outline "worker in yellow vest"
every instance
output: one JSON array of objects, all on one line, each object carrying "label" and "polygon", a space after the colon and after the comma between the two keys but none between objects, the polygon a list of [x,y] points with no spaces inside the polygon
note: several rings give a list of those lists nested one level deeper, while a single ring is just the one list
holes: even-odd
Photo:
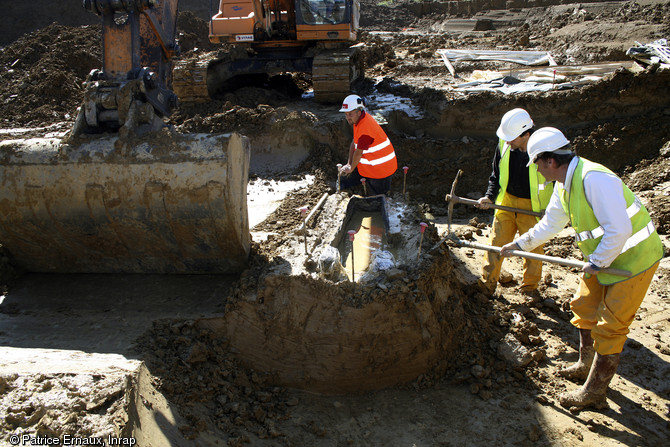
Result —
[{"label": "worker in yellow vest", "polygon": [[350,188],[361,184],[361,179],[365,177],[367,186],[373,195],[385,194],[390,190],[391,182],[391,177],[397,169],[397,160],[393,146],[383,129],[370,114],[366,112],[363,99],[356,95],[349,95],[344,99],[340,112],[344,113],[348,123],[353,126],[353,140],[350,145],[347,165],[340,167],[340,172],[345,175],[341,178],[340,186],[344,189]]},{"label": "worker in yellow vest", "polygon": [[[548,240],[570,223],[574,229],[577,244],[587,260],[578,289],[570,304],[573,313],[572,324],[578,328],[580,337],[579,361],[558,373],[564,377],[586,381],[580,389],[562,394],[559,399],[563,406],[581,408],[589,406],[603,408],[607,406],[606,391],[618,367],[620,355],[636,313],[645,296],[664,251],[662,243],[648,212],[639,199],[613,172],[601,165],[575,155],[563,133],[556,128],[546,127],[537,130],[530,138],[528,144],[529,163],[536,164],[538,170],[546,179],[556,181],[553,195],[542,219],[534,227],[514,241],[502,247],[501,254],[505,257],[511,249],[529,250]],[[630,271],[631,277],[613,275],[600,270],[610,267]]]},{"label": "worker in yellow vest", "polygon": [[[538,173],[535,165],[528,166],[527,143],[533,132],[534,123],[526,110],[517,108],[505,113],[496,134],[500,138],[493,160],[493,167],[486,194],[478,200],[478,208],[488,209],[492,203],[505,206],[537,212],[541,212],[545,209],[553,190],[553,184],[546,181],[542,175]],[[538,222],[539,218],[532,215],[497,209],[495,213],[489,243],[494,246],[500,247],[514,239],[517,233],[522,234],[527,231]],[[490,294],[494,293],[500,277],[503,259],[498,253],[485,252],[479,286],[485,292]],[[542,276],[542,262],[537,260],[523,259],[524,274],[520,288],[522,292],[531,292],[537,289]],[[543,255],[543,246],[539,246],[532,251]]]}]

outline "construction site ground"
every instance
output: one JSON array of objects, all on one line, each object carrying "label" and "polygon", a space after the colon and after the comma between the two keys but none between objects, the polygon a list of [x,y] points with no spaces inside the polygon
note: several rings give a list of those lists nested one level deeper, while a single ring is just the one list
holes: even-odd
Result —
[{"label": "construction site ground", "polygon": [[[391,196],[415,210],[406,219],[430,223],[419,262],[401,267],[371,288],[312,279],[304,272],[274,280],[268,272],[288,266],[302,251],[300,206],[314,207],[324,193],[335,194],[336,163],[345,163],[352,131],[334,105],[318,105],[310,98],[308,75],[283,75],[220,94],[209,103],[183,104],[169,120],[177,132],[240,133],[251,138],[252,153],[248,197],[253,242],[249,268],[240,275],[185,275],[53,274],[22,272],[5,252],[1,258],[0,339],[0,445],[31,445],[37,438],[157,446],[259,445],[324,446],[574,446],[666,446],[670,433],[670,71],[666,67],[634,65],[626,49],[670,36],[670,5],[667,0],[586,3],[508,2],[486,10],[475,2],[363,2],[361,8],[366,75],[354,89],[369,100],[369,111],[382,122],[408,175],[399,170],[393,180]],[[578,333],[570,322],[569,301],[579,281],[579,270],[546,262],[538,294],[520,293],[521,259],[512,257],[503,264],[512,279],[487,297],[475,288],[484,252],[447,244],[432,249],[448,229],[448,209],[445,200],[459,169],[463,171],[455,190],[460,197],[477,198],[484,194],[497,141],[495,131],[503,114],[514,107],[527,108],[538,127],[551,126],[564,130],[578,154],[608,166],[626,182],[648,208],[666,248],[663,259],[633,324],[608,394],[609,409],[573,411],[559,406],[558,395],[579,385],[557,376],[557,370],[577,359]],[[245,321],[259,322],[281,290],[320,292],[295,296],[295,301],[332,315],[351,315],[353,328],[363,333],[380,308],[394,315],[375,329],[392,333],[406,322],[409,334],[417,333],[431,366],[408,380],[380,387],[384,380],[333,383],[327,392],[313,392],[308,381],[301,386],[281,386],[271,372],[254,370],[244,362]],[[93,15],[80,14],[81,2],[37,2],[48,22],[13,20],[10,31],[0,31],[0,136],[4,139],[61,136],[71,128],[83,95],[82,83],[91,69],[101,67],[100,28]],[[453,62],[454,76],[436,52],[441,49],[548,50],[559,65],[619,63],[624,67],[579,87],[512,94],[496,92],[464,93],[454,88],[480,70],[515,75],[523,70],[520,65],[495,61]],[[183,60],[205,60],[226,51],[207,42],[207,11],[196,1],[183,1],[178,26]],[[493,213],[456,204],[451,228],[459,238],[487,243]],[[568,227],[545,246],[546,255],[581,260]],[[381,336],[369,341],[372,352],[391,352],[405,341]],[[277,337],[288,340],[307,333],[304,325],[269,326]],[[314,244],[328,215],[316,215],[307,232]],[[384,363],[358,365],[372,377],[384,379]],[[446,289],[451,295],[451,307],[434,305],[433,299]],[[305,339],[304,351],[320,360],[320,347]],[[329,332],[336,320],[322,319],[314,332]],[[233,343],[225,325],[234,323],[242,336]],[[279,356],[271,344],[259,355],[273,361]],[[436,342],[435,326],[456,335]],[[304,369],[320,366],[303,356]]]}]

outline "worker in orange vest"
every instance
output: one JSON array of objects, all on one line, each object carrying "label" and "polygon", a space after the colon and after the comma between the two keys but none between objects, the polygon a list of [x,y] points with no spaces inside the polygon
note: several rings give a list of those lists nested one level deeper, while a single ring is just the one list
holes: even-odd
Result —
[{"label": "worker in orange vest", "polygon": [[366,179],[366,183],[373,195],[386,194],[390,189],[391,177],[397,169],[397,160],[393,146],[383,129],[370,114],[366,112],[363,99],[356,95],[349,95],[344,99],[340,112],[344,112],[347,122],[353,126],[353,140],[350,145],[348,163],[340,168],[340,173],[344,175],[341,179],[340,186],[344,189],[360,185],[362,177]]}]

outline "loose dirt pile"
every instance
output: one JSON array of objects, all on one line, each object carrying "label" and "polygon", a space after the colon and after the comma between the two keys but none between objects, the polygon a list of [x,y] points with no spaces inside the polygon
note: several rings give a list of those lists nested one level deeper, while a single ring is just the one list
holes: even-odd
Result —
[{"label": "loose dirt pile", "polygon": [[[573,415],[557,406],[556,394],[573,385],[557,379],[555,370],[575,359],[576,331],[570,325],[569,302],[579,277],[577,271],[555,265],[545,265],[545,279],[537,295],[522,295],[515,281],[500,286],[492,300],[471,286],[480,269],[481,253],[445,245],[415,265],[404,265],[369,285],[338,285],[310,274],[309,268],[295,276],[270,274],[290,263],[290,249],[301,246],[294,231],[303,222],[297,207],[313,208],[324,193],[334,193],[335,164],[345,162],[351,131],[334,106],[321,106],[298,96],[310,84],[306,75],[285,75],[227,93],[206,104],[183,104],[169,121],[180,132],[226,133],[234,130],[250,137],[257,152],[303,149],[308,155],[298,166],[275,175],[286,180],[309,174],[316,175],[313,187],[292,193],[274,213],[252,230],[271,233],[267,240],[254,243],[249,269],[234,281],[232,291],[219,297],[226,310],[222,318],[160,320],[136,342],[137,355],[146,362],[154,384],[186,420],[178,426],[185,445],[657,445],[666,441],[670,429],[670,389],[666,380],[670,358],[670,278],[666,257],[631,331],[618,377],[613,383],[613,410]],[[361,2],[366,76],[355,89],[370,99],[370,111],[383,115],[401,165],[409,166],[406,199],[417,212],[411,219],[430,222],[425,247],[433,247],[443,232],[446,219],[445,197],[459,168],[466,171],[458,185],[458,194],[478,198],[485,188],[496,142],[494,132],[504,112],[524,106],[538,125],[562,128],[580,155],[605,164],[622,177],[646,204],[669,251],[666,237],[670,231],[670,71],[640,66],[635,72],[621,69],[601,81],[578,89],[505,95],[495,93],[466,94],[453,89],[476,70],[511,71],[517,68],[501,62],[454,62],[457,77],[451,75],[435,52],[442,48],[549,50],[560,65],[631,60],[624,53],[635,41],[646,43],[670,35],[670,7],[667,2],[615,2],[476,11],[476,5],[459,3],[397,3],[389,6]],[[44,136],[46,132],[67,132],[84,95],[82,84],[89,71],[100,66],[100,27],[54,25],[27,34],[0,50],[0,125],[6,138]],[[1,400],[13,418],[0,421],[3,440],[13,431],[47,433],[45,415],[60,421],[37,402],[29,410],[13,402],[27,400],[50,380],[51,386],[67,388],[70,378],[41,377],[20,398],[16,394],[26,379],[13,376],[0,382]],[[187,11],[181,12],[178,26],[183,60],[223,51],[206,41],[207,22]],[[486,242],[490,214],[460,206],[455,209],[459,237]],[[403,98],[422,113],[418,119],[402,111],[374,110],[375,100],[381,95]],[[547,243],[547,254],[561,257],[580,257],[568,232]],[[92,410],[117,417],[118,394]],[[258,357],[241,361],[238,346],[245,343]],[[347,371],[345,362],[331,363],[339,350],[355,360]],[[514,278],[519,278],[520,262],[506,261],[505,267]],[[319,214],[308,228],[313,241],[318,239]],[[86,408],[77,407],[79,423],[88,426]],[[402,171],[392,181],[396,194],[403,183]],[[320,396],[295,391],[298,388],[341,396]],[[396,353],[395,364],[380,362]],[[252,172],[252,178],[262,181],[262,172]],[[331,318],[311,321],[312,314]]]},{"label": "loose dirt pile", "polygon": [[[3,410],[2,428],[4,433],[21,433],[33,437],[71,439],[73,443],[75,438],[83,439],[100,438],[106,440],[119,437],[128,425],[127,398],[132,388],[132,375],[130,371],[123,371],[124,365],[118,364],[117,370],[112,373],[102,373],[102,367],[97,371],[84,366],[76,373],[65,374],[43,370],[35,374],[18,373],[3,375],[0,379],[0,391],[2,395],[0,406]],[[9,441],[11,445],[29,445],[28,436],[21,443],[15,442],[3,435],[3,442]],[[33,355],[32,361],[47,361]]]}]

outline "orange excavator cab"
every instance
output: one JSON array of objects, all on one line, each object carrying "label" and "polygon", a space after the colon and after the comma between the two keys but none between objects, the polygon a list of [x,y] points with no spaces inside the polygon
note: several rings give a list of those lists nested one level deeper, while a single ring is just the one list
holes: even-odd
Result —
[{"label": "orange excavator cab", "polygon": [[178,65],[175,71],[175,91],[182,101],[207,101],[211,97],[226,91],[234,77],[252,74],[277,74],[289,72],[301,72],[311,74],[315,101],[327,103],[338,103],[350,92],[352,83],[362,75],[363,71],[356,43],[360,3],[356,0],[220,0],[218,10],[211,16],[209,38],[214,43],[226,43],[250,50],[241,56],[239,51],[233,56],[216,60],[207,60]]},{"label": "orange excavator cab", "polygon": [[[218,13],[212,17],[210,31],[210,41],[215,42],[253,42],[257,45],[270,41],[279,42],[283,40],[308,45],[318,41],[341,42],[355,42],[359,15],[358,2],[342,0],[220,0]],[[282,42],[285,46],[290,42]]]}]

